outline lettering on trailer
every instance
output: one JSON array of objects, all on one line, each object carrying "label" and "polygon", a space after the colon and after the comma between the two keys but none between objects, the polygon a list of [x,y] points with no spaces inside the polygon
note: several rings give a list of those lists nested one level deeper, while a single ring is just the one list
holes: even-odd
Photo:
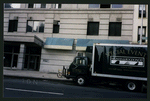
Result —
[{"label": "lettering on trailer", "polygon": [[110,65],[115,65],[122,66],[126,66],[139,67],[144,67],[145,63],[144,65],[145,62],[143,61],[145,61],[143,57],[130,57],[116,56],[110,56]]},{"label": "lettering on trailer", "polygon": [[105,54],[108,56],[110,56],[118,54],[119,56],[119,54],[128,55],[133,55],[145,57],[147,54],[147,53],[135,50],[127,50],[129,51],[121,50],[117,50],[115,51],[110,51]]}]

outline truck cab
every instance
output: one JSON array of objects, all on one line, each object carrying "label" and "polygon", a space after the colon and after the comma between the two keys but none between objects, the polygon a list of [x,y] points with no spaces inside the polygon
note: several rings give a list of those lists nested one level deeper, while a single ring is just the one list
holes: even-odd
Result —
[{"label": "truck cab", "polygon": [[76,80],[80,77],[84,77],[81,79],[87,79],[90,74],[90,70],[89,72],[90,66],[88,57],[78,56],[76,56],[73,61],[70,65],[68,69],[64,68],[63,69],[63,76],[64,76],[69,79],[70,78],[71,78],[76,81],[78,81]]}]

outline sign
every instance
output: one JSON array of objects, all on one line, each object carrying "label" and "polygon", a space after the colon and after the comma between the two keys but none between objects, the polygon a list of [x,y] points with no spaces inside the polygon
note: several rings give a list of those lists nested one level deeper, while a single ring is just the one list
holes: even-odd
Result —
[{"label": "sign", "polygon": [[144,58],[140,57],[132,57],[118,56],[110,56],[110,65],[115,65],[122,66],[126,66],[139,67],[144,67],[144,62],[145,64],[144,60],[145,62]]}]

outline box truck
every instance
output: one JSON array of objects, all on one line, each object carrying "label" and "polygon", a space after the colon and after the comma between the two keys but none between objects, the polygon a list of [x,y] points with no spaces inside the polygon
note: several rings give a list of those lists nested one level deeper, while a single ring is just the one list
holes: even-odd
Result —
[{"label": "box truck", "polygon": [[122,84],[124,88],[128,90],[133,91],[141,90],[143,85],[147,86],[147,45],[139,45],[121,44],[106,44],[94,43],[93,46],[87,46],[85,56],[76,56],[73,61],[67,69],[64,65],[62,73],[64,77],[73,79],[77,84],[81,86],[87,84],[88,82],[92,82],[99,81],[97,82],[105,81],[111,83],[118,83]]}]

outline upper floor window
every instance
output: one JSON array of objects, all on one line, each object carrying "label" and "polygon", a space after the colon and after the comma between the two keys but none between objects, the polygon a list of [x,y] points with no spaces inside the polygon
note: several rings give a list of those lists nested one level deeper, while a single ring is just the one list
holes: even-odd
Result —
[{"label": "upper floor window", "polygon": [[145,5],[139,5],[139,17],[141,17],[142,11],[142,6],[143,8],[143,17],[146,17],[146,9]]},{"label": "upper floor window", "polygon": [[17,32],[18,22],[18,20],[9,20],[9,25],[8,32]]},{"label": "upper floor window", "polygon": [[4,6],[4,8],[20,8],[20,3],[5,3]]},{"label": "upper floor window", "polygon": [[101,3],[100,8],[110,8],[110,4],[102,4]]},{"label": "upper floor window", "polygon": [[[145,42],[146,34],[146,26],[143,26],[142,31],[143,31],[142,34],[142,42]],[[141,28],[141,26],[138,26],[138,42],[140,40]]]},{"label": "upper floor window", "polygon": [[55,7],[56,9],[61,8],[61,4],[55,4]]},{"label": "upper floor window", "polygon": [[89,8],[99,8],[99,4],[89,4]]},{"label": "upper floor window", "polygon": [[45,22],[43,21],[28,21],[27,24],[27,32],[44,32],[44,28]]},{"label": "upper floor window", "polygon": [[44,4],[37,4],[29,3],[28,6],[28,8],[46,8],[46,4],[42,3]]},{"label": "upper floor window", "polygon": [[58,21],[54,20],[53,27],[53,33],[59,33],[59,31],[60,21]]},{"label": "upper floor window", "polygon": [[122,8],[123,7],[122,4],[112,4],[112,8]]},{"label": "upper floor window", "polygon": [[120,22],[109,22],[109,36],[121,36],[121,27],[122,23]]},{"label": "upper floor window", "polygon": [[99,33],[99,22],[88,22],[87,31],[87,35],[98,35]]},{"label": "upper floor window", "polygon": [[89,8],[122,8],[122,4],[89,4]]}]

